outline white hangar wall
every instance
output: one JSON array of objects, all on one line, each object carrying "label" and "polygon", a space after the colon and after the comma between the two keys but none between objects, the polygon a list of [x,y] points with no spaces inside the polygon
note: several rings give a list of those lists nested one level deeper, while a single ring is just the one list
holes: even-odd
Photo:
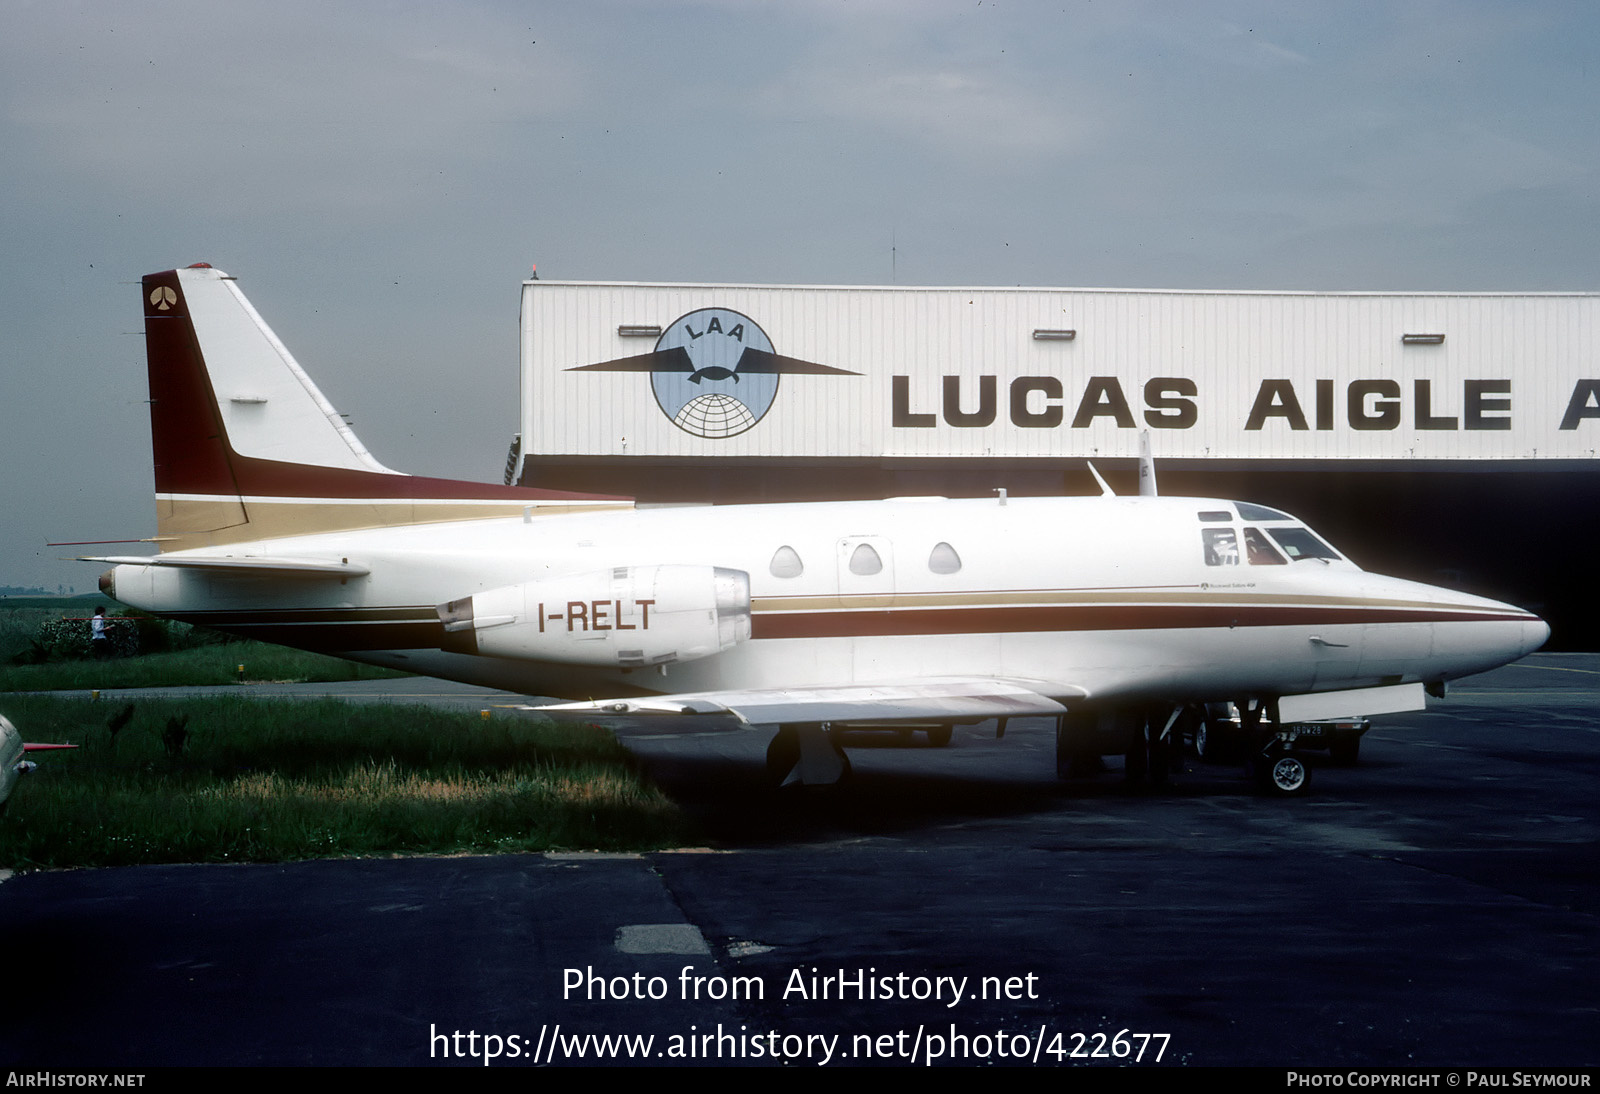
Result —
[{"label": "white hangar wall", "polygon": [[[1600,447],[1600,294],[1415,294],[710,285],[529,281],[523,286],[521,428],[528,457],[754,461],[997,458],[1023,461],[1134,454],[1139,430],[1150,428],[1157,456],[1173,459],[1447,461],[1594,460]],[[735,415],[674,421],[678,400],[704,396]],[[737,362],[752,345],[779,360],[768,372]]]}]

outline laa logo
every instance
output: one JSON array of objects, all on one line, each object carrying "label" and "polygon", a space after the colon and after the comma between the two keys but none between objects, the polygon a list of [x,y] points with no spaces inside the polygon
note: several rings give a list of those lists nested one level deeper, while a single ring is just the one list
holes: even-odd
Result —
[{"label": "laa logo", "polygon": [[751,429],[764,417],[774,401],[782,374],[860,375],[850,371],[778,355],[765,332],[749,317],[725,308],[701,308],[675,320],[659,338],[652,353],[572,368],[567,371],[630,371],[651,373],[652,391],[661,410],[679,428],[695,436],[713,439],[732,437]]}]

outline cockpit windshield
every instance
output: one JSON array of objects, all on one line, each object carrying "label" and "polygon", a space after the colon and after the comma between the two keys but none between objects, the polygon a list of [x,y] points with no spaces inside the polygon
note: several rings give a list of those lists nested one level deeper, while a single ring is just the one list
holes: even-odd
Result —
[{"label": "cockpit windshield", "polygon": [[1207,566],[1281,566],[1308,559],[1321,559],[1327,562],[1345,562],[1344,557],[1289,514],[1257,504],[1234,502],[1239,519],[1251,523],[1241,529],[1233,525],[1234,513],[1220,509],[1198,510],[1204,561]]},{"label": "cockpit windshield", "polygon": [[1341,556],[1304,527],[1268,527],[1266,531],[1293,561],[1316,558],[1332,560],[1339,560]]}]

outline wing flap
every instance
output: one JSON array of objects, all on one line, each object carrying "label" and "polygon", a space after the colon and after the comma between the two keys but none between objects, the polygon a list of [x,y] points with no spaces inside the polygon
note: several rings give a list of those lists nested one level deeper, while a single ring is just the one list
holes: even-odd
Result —
[{"label": "wing flap", "polygon": [[528,709],[620,715],[676,714],[731,715],[748,724],[944,721],[1059,714],[1066,709],[1061,699],[1085,697],[1084,689],[1041,682],[985,678],[965,678],[811,688],[732,690],[548,705]]}]

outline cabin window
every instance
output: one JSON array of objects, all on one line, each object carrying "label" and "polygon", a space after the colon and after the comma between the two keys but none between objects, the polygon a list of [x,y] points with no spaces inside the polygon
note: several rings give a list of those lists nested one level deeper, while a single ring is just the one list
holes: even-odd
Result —
[{"label": "cabin window", "polygon": [[929,557],[928,564],[930,571],[937,574],[952,574],[958,572],[963,565],[957,552],[949,543],[941,541],[933,547]]},{"label": "cabin window", "polygon": [[1202,530],[1205,563],[1209,566],[1219,566],[1236,565],[1240,562],[1237,538],[1232,528],[1209,528]]},{"label": "cabin window", "polygon": [[877,574],[882,571],[883,565],[880,557],[870,544],[861,543],[854,549],[849,562],[849,569],[851,573],[861,576],[867,576]]},{"label": "cabin window", "polygon": [[1233,515],[1225,511],[1200,511],[1197,518],[1202,522],[1231,522],[1233,519]]},{"label": "cabin window", "polygon": [[803,572],[803,564],[797,552],[791,546],[786,545],[778,547],[769,564],[769,571],[774,577],[783,578],[792,578],[800,576]]},{"label": "cabin window", "polygon": [[1248,526],[1244,531],[1246,551],[1249,565],[1286,565],[1287,561],[1270,543],[1260,529]]}]

